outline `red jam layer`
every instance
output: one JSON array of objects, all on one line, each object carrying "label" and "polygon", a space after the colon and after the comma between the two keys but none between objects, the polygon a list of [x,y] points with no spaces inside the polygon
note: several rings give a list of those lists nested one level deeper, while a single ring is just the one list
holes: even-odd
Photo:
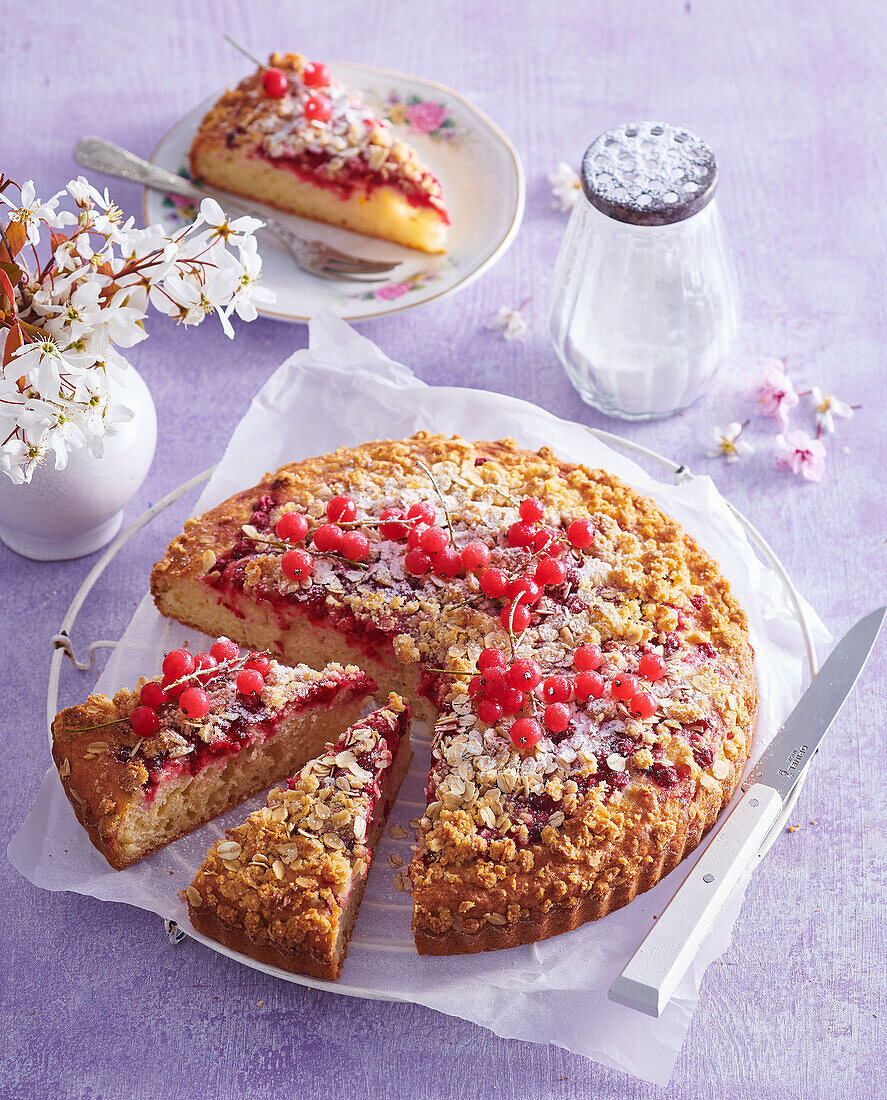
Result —
[{"label": "red jam layer", "polygon": [[[434,209],[446,226],[450,222],[439,195],[434,196],[406,178],[391,178],[384,180],[355,156],[345,174],[332,179],[324,171],[330,160],[325,154],[302,153],[297,157],[271,157],[258,149],[252,155],[276,167],[288,170],[304,181],[324,188],[336,194],[343,200],[348,199],[357,191],[362,191],[368,196],[381,187],[391,187],[403,194],[408,203],[413,207]],[[422,178],[434,178],[428,173],[424,173]]]},{"label": "red jam layer", "polygon": [[[261,701],[239,698],[230,709],[235,715],[229,726],[211,742],[205,742],[195,734],[190,735],[185,731],[178,731],[192,742],[193,750],[183,756],[172,757],[162,754],[144,759],[150,777],[142,787],[146,800],[152,801],[161,783],[185,775],[195,776],[210,764],[238,754],[245,746],[256,743],[263,744],[276,734],[281,722],[308,709],[330,705],[344,692],[351,696],[372,692],[376,686],[371,677],[361,673],[351,677],[312,684],[304,696],[294,700],[283,709],[272,715],[263,711]],[[165,709],[178,706],[169,703],[160,709],[161,718]]]}]

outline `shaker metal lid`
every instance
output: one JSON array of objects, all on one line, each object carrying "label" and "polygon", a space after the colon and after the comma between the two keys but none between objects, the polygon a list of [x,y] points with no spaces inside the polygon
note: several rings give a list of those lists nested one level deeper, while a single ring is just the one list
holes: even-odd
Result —
[{"label": "shaker metal lid", "polygon": [[599,136],[586,151],[582,161],[581,179],[584,192],[590,203],[607,216],[625,223],[648,226],[671,224],[687,219],[705,207],[714,195],[718,176],[717,164],[711,148],[691,131],[665,123],[639,122],[620,126]]}]

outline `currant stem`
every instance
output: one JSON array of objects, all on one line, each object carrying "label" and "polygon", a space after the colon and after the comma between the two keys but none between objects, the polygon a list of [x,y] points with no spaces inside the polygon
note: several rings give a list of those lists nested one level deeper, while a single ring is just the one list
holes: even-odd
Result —
[{"label": "currant stem", "polygon": [[223,38],[232,46],[260,68],[266,68],[266,66],[239,44],[230,36],[226,34],[223,34]]},{"label": "currant stem", "polygon": [[452,522],[447,507],[445,498],[432,471],[420,460],[416,460],[417,465],[429,478],[441,503],[449,532],[450,540],[453,549],[458,549],[456,543]]}]

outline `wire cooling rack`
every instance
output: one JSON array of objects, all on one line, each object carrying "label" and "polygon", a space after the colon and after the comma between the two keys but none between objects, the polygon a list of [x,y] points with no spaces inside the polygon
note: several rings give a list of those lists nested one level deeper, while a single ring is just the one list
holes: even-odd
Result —
[{"label": "wire cooling rack", "polygon": [[[77,616],[91,591],[107,567],[121,549],[161,512],[210,478],[214,465],[187,481],[161,499],[136,520],[113,541],[92,568],[71,601],[58,632],[50,640],[54,648],[49,672],[47,698],[47,728],[51,746],[51,724],[58,711],[58,691],[63,660],[67,656],[78,670],[88,670],[93,666],[96,650],[115,648],[117,641],[98,640],[88,644],[84,660],[79,659],[71,635]],[[805,648],[809,680],[819,671],[812,634],[801,599],[785,567],[756,527],[737,509],[727,501],[727,506],[746,534],[759,557],[775,571],[781,582],[800,628]],[[382,1000],[396,1000],[390,994],[351,987],[342,982],[329,983],[267,965],[232,950],[190,928],[186,934],[212,949],[255,969],[292,982],[342,994]],[[637,456],[667,471],[679,485],[693,476],[688,467],[632,441],[599,429],[587,428],[591,435],[618,451]],[[805,768],[781,814],[759,850],[758,859],[763,858],[779,837],[791,814],[807,777]],[[411,792],[406,781],[397,806],[418,818],[424,808],[424,802],[406,797],[412,793],[421,794],[421,782],[418,792]],[[379,950],[402,951],[413,949],[411,944],[362,944],[358,937],[352,937],[351,946],[370,946]],[[171,921],[165,921],[166,931],[172,943],[179,943],[184,933]],[[374,903],[392,909],[410,909],[408,898],[402,895],[402,902]],[[429,738],[416,733],[411,740],[418,745],[429,745]],[[367,897],[364,904],[374,904]]]}]

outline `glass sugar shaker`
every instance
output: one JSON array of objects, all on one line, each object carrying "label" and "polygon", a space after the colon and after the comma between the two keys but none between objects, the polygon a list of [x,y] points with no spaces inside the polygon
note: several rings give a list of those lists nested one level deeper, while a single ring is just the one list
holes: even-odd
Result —
[{"label": "glass sugar shaker", "polygon": [[584,155],[581,173],[582,192],[572,213],[558,259],[549,327],[558,356],[582,399],[606,414],[633,420],[656,419],[684,410],[700,397],[729,349],[738,327],[739,311],[736,273],[715,199],[718,171],[713,151],[697,135],[666,123],[644,122],[620,126],[597,137]]}]

